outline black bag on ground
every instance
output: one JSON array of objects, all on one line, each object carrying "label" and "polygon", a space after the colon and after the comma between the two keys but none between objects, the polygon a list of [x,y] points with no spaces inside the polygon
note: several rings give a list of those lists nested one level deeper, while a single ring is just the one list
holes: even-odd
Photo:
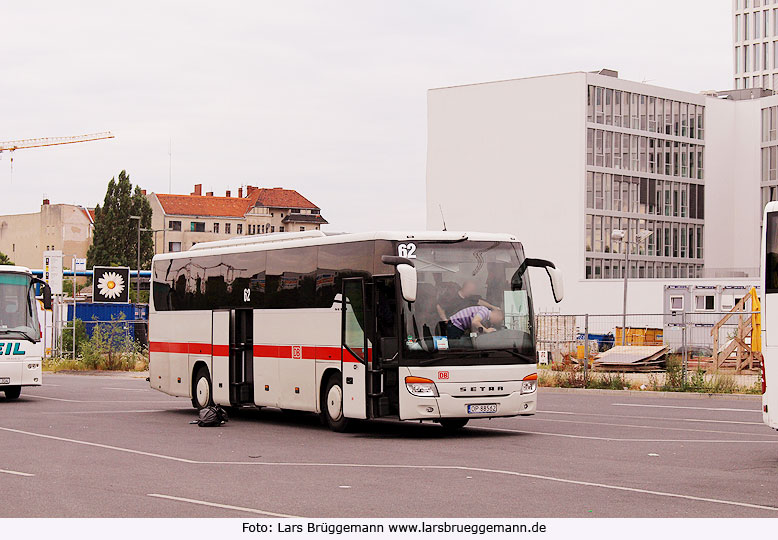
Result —
[{"label": "black bag on ground", "polygon": [[225,423],[229,420],[226,411],[222,408],[218,406],[210,406],[199,410],[199,419],[196,424],[200,427],[212,427],[219,426]]}]

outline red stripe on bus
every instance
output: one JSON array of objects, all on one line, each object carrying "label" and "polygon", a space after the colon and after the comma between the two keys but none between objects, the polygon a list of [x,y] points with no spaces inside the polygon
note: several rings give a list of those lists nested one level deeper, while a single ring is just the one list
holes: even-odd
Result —
[{"label": "red stripe on bus", "polygon": [[[320,360],[341,361],[341,347],[312,346],[270,345],[254,345],[253,352],[255,357],[292,359],[296,358],[308,360]],[[229,357],[229,345],[212,345],[204,343],[150,342],[149,347],[150,352],[159,353],[190,354],[196,354]],[[359,362],[348,352],[342,359],[346,362]],[[368,348],[368,358],[372,358],[372,349]],[[295,351],[296,347],[301,347],[301,351]],[[361,354],[361,348],[354,351]]]}]

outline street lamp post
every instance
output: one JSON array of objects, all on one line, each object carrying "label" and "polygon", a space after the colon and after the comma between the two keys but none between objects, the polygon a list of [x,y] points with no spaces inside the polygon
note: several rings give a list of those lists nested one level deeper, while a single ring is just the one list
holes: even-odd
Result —
[{"label": "street lamp post", "polygon": [[[156,254],[156,233],[159,232],[163,232],[166,230],[164,229],[163,229],[141,228],[141,232],[152,232],[153,234],[154,250],[154,254]],[[163,238],[163,244],[164,242],[164,236]],[[164,253],[164,249],[163,247],[163,251]]]},{"label": "street lamp post", "polygon": [[141,216],[130,216],[130,219],[136,220],[137,224],[137,263],[136,270],[137,268],[136,281],[136,304],[140,304],[140,248]]},{"label": "street lamp post", "polygon": [[631,245],[638,245],[648,239],[654,233],[645,229],[640,230],[635,241],[630,241],[628,237],[628,230],[614,229],[611,235],[612,240],[619,241],[624,248],[625,258],[625,262],[623,288],[623,301],[622,324],[622,345],[626,345],[626,339],[627,329],[626,325],[627,305],[628,278],[629,274],[629,253]]}]

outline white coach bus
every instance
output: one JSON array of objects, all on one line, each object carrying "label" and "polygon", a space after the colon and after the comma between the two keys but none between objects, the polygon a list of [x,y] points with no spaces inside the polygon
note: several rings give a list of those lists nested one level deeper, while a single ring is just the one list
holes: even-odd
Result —
[{"label": "white coach bus", "polygon": [[763,358],[762,365],[763,419],[766,424],[774,429],[778,429],[778,202],[771,202],[766,205],[764,213],[763,228],[761,271],[764,281],[764,286],[761,304],[761,339]]},{"label": "white coach bus", "polygon": [[38,302],[35,297],[34,288],[36,283],[41,284],[44,308],[51,310],[51,290],[45,282],[33,276],[28,268],[9,265],[0,265],[0,389],[4,394],[7,401],[19,398],[22,386],[38,386],[42,384],[42,365],[43,349],[41,329],[38,314]]},{"label": "white coach bus", "polygon": [[274,407],[319,413],[332,430],[345,431],[350,420],[381,417],[435,421],[452,430],[464,426],[470,418],[528,415],[535,413],[537,376],[532,301],[527,267],[546,268],[557,302],[562,298],[561,273],[548,261],[526,258],[516,237],[505,234],[437,232],[337,234],[309,231],[250,237],[198,244],[188,251],[156,255],[153,260],[149,326],[151,387],[171,395],[191,397],[196,409],[210,405]]}]

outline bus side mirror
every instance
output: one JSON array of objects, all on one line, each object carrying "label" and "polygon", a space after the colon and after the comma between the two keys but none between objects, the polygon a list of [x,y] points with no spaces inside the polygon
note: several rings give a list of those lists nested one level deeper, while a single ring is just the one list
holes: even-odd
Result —
[{"label": "bus side mirror", "polygon": [[546,266],[545,268],[550,280],[553,294],[556,303],[562,302],[564,295],[564,289],[562,271],[554,267]]},{"label": "bus side mirror", "polygon": [[41,279],[37,278],[33,281],[41,285],[41,290],[43,306],[44,310],[52,310],[52,292],[50,287],[48,283]]},{"label": "bus side mirror", "polygon": [[415,302],[417,294],[417,275],[416,270],[413,266],[406,264],[398,264],[396,268],[400,278],[400,283],[403,299],[408,302]]},{"label": "bus side mirror", "polygon": [[386,255],[382,255],[382,263],[390,265],[395,267],[399,275],[401,292],[404,300],[408,302],[415,302],[417,294],[417,275],[413,261],[405,257]]},{"label": "bus side mirror", "polygon": [[48,284],[44,282],[42,286],[42,290],[43,304],[44,310],[52,310],[52,293],[51,288]]}]

